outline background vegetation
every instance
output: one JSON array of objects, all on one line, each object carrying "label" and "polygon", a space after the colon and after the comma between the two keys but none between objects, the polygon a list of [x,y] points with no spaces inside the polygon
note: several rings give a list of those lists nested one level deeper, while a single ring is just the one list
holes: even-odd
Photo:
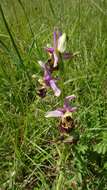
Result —
[{"label": "background vegetation", "polygon": [[[107,10],[107,0],[27,0],[0,0],[1,4],[0,13],[0,99],[0,184],[1,190],[51,190],[107,190],[107,100]],[[69,39],[67,49],[72,52],[79,51],[80,53],[79,57],[72,61],[64,62],[64,72],[58,72],[61,79],[60,86],[63,90],[62,96],[58,98],[53,97],[53,93],[49,89],[47,97],[41,100],[37,95],[37,81],[41,75],[41,70],[38,65],[37,61],[47,59],[47,56],[43,49],[52,40],[53,30],[54,26],[58,26],[62,31],[67,33]],[[75,104],[78,106],[78,112],[74,115],[76,123],[76,129],[79,134],[79,140],[77,145],[65,145],[61,142],[51,143],[51,141],[56,139],[60,136],[57,127],[59,121],[52,119],[46,119],[44,116],[47,111],[53,110],[58,107],[63,105],[63,98],[74,93],[77,97]],[[36,74],[36,80],[32,80],[32,74]]]}]

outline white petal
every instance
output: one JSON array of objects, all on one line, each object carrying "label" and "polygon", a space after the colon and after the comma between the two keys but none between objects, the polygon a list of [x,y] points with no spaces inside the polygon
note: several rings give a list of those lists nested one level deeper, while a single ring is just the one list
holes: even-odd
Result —
[{"label": "white petal", "polygon": [[52,47],[52,45],[48,43],[46,47],[48,48]]},{"label": "white petal", "polygon": [[45,68],[45,63],[43,61],[39,60],[38,62],[41,67],[44,68]]},{"label": "white petal", "polygon": [[65,51],[66,47],[66,34],[64,33],[59,37],[58,42],[58,47],[57,48],[59,52],[63,53]]},{"label": "white petal", "polygon": [[57,110],[53,111],[47,112],[45,116],[46,118],[51,117],[60,117],[64,114],[60,111]]}]

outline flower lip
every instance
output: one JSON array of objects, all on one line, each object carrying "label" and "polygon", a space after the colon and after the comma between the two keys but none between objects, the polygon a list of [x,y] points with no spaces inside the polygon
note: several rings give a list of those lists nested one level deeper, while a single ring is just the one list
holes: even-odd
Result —
[{"label": "flower lip", "polygon": [[47,89],[44,87],[42,87],[38,90],[37,94],[42,98],[44,98],[46,95]]}]

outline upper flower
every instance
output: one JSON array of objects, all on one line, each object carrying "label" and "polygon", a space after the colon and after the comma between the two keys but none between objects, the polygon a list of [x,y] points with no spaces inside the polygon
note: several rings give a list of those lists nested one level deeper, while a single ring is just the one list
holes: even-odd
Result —
[{"label": "upper flower", "polygon": [[53,66],[54,68],[58,66],[57,65],[59,60],[59,58],[61,54],[64,59],[68,59],[74,56],[72,55],[74,54],[67,52],[65,52],[66,48],[66,35],[64,32],[63,34],[56,29],[54,32],[53,39],[53,47],[47,47],[45,48],[47,52],[50,52],[48,53],[52,56],[53,62]]},{"label": "upper flower", "polygon": [[64,101],[64,104],[62,108],[59,108],[53,111],[47,112],[45,116],[45,117],[49,118],[47,117],[62,117],[71,116],[72,112],[74,112],[78,109],[76,107],[72,107],[69,105],[69,101],[74,99],[77,97],[74,95],[69,95],[71,96],[67,96]]},{"label": "upper flower", "polygon": [[58,96],[56,97],[60,96],[61,92],[62,91],[58,88],[56,84],[56,80],[51,76],[51,73],[46,64],[41,61],[38,61],[39,64],[42,68],[44,72],[44,74],[42,82],[41,82],[43,86],[47,87],[47,86],[51,87],[54,92],[55,96]]}]

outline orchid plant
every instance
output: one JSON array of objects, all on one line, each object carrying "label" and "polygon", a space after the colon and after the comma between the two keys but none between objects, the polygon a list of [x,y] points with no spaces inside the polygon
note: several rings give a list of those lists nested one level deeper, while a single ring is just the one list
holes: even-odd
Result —
[{"label": "orchid plant", "polygon": [[[42,79],[39,79],[39,83],[41,84],[41,87],[38,94],[40,97],[44,97],[46,96],[47,88],[50,87],[53,91],[55,96],[60,96],[61,92],[61,91],[57,86],[56,84],[58,79],[57,79],[52,76],[54,69],[58,67],[58,64],[60,60],[60,56],[61,57],[65,59],[69,59],[75,56],[77,54],[68,53],[70,52],[65,52],[66,48],[66,35],[64,32],[63,34],[56,29],[55,29],[53,37],[53,47],[46,47],[45,49],[49,54],[50,56],[50,60],[49,58],[47,62],[39,61],[38,62],[42,69],[44,73]],[[70,132],[75,126],[74,121],[71,114],[77,110],[77,107],[74,107],[70,106],[70,101],[76,98],[76,96],[75,95],[71,95],[64,98],[64,104],[62,108],[57,108],[56,110],[47,112],[45,116],[45,117],[49,118],[50,117],[56,117],[60,118],[59,128],[60,132],[64,134],[64,133],[69,134],[69,130]]]},{"label": "orchid plant", "polygon": [[64,32],[62,35],[62,33],[57,30],[59,29],[55,29],[53,36],[53,47],[46,47],[45,49],[49,54],[53,63],[53,68],[56,68],[58,65],[58,61],[59,63],[60,57],[61,57],[65,59],[69,59],[75,56],[75,54],[67,52],[65,52],[66,48],[67,38],[66,40],[66,35]]},{"label": "orchid plant", "polygon": [[44,98],[47,87],[49,87],[54,91],[54,95],[58,97],[59,95],[60,97],[61,91],[57,86],[56,84],[57,80],[58,79],[53,78],[49,68],[48,68],[47,64],[41,61],[38,61],[39,65],[40,65],[44,72],[44,74],[43,79],[40,79],[39,82],[42,86],[43,87],[39,90],[39,94],[42,98],[43,96]]},{"label": "orchid plant", "polygon": [[[46,61],[47,62],[39,61],[38,62],[43,71],[43,75],[42,79],[39,79],[39,84],[40,82],[41,87],[39,90],[38,94],[40,97],[44,97],[46,96],[47,88],[49,88],[50,87],[53,91],[55,96],[59,97],[61,93],[61,90],[58,88],[56,83],[57,83],[58,78],[53,77],[53,71],[59,68],[59,64],[60,60],[65,59],[70,59],[74,57],[77,53],[73,54],[65,51],[66,49],[66,35],[64,32],[63,34],[56,29],[55,29],[53,37],[53,47],[46,47],[45,50],[49,53],[50,57],[51,58]],[[70,101],[75,99],[76,97],[75,95],[65,96],[63,107],[60,107],[53,111],[48,111],[45,116],[46,118],[55,117],[56,117],[60,119],[58,126],[59,132],[60,130],[60,136],[56,139],[48,142],[54,143],[52,142],[63,142],[62,146],[59,148],[58,152],[60,153],[59,156],[58,166],[59,168],[59,162],[61,166],[62,160],[66,160],[67,156],[68,158],[68,153],[65,148],[66,148],[65,143],[70,144],[76,144],[79,138],[78,139],[78,135],[75,131],[75,125],[74,120],[71,114],[77,110],[77,107],[74,107],[70,105]],[[62,172],[59,177],[60,182],[62,177]],[[59,185],[57,187],[56,189],[59,189]],[[35,78],[35,76],[32,76],[32,78]],[[62,149],[60,152],[60,148]]]}]

